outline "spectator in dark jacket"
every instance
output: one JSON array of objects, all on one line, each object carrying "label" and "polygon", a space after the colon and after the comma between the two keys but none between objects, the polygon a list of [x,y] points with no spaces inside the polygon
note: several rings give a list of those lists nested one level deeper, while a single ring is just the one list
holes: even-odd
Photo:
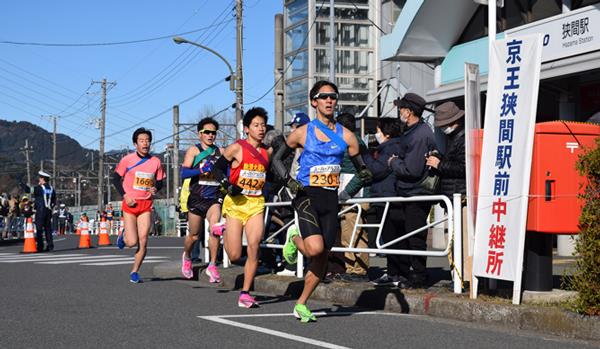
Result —
[{"label": "spectator in dark jacket", "polygon": [[451,199],[454,193],[466,194],[465,134],[464,121],[464,111],[460,110],[453,102],[447,102],[438,106],[435,111],[435,118],[434,125],[442,130],[447,137],[447,141],[446,152],[440,160],[438,157],[430,156],[426,159],[426,165],[436,169],[440,172],[441,193]]},{"label": "spectator in dark jacket", "polygon": [[[378,120],[376,138],[379,144],[373,156],[365,156],[365,163],[373,175],[373,181],[371,185],[370,197],[392,197],[396,196],[395,186],[396,184],[396,177],[392,170],[388,167],[388,160],[395,154],[399,153],[401,149],[401,140],[399,137],[401,133],[401,126],[400,121],[396,118],[382,118]],[[398,219],[402,216],[402,206],[398,203],[392,203],[389,207],[382,232],[382,242],[387,243],[399,237],[402,231],[396,228],[403,222]],[[396,255],[387,255],[387,273],[372,282],[377,285],[393,284],[398,285],[403,281],[407,281],[408,273],[403,274],[401,263],[400,256]],[[385,207],[385,203],[376,203],[372,204],[375,210],[375,223],[381,222]],[[370,247],[375,248],[375,244],[376,236],[369,236]],[[400,249],[400,244],[396,243],[387,247],[391,249]]]},{"label": "spectator in dark jacket", "polygon": [[[420,185],[426,174],[425,155],[436,149],[434,137],[432,130],[421,118],[422,114],[425,109],[426,102],[423,98],[413,93],[407,93],[398,103],[400,119],[404,123],[405,127],[401,136],[400,151],[388,160],[388,164],[396,176],[396,195],[407,197],[422,195],[427,195]],[[402,205],[401,222],[398,226],[401,236],[423,227],[431,209],[431,202],[407,202]],[[427,280],[426,257],[422,256],[400,256],[401,263],[400,267],[402,276],[408,274],[408,279],[405,283],[402,279],[399,285],[404,288],[418,288],[426,285]],[[402,249],[421,251],[427,249],[427,229],[399,242]]]}]

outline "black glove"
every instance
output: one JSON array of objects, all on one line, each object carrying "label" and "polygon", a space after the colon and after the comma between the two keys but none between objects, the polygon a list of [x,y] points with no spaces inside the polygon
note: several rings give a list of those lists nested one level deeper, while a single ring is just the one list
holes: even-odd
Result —
[{"label": "black glove", "polygon": [[229,195],[232,196],[240,195],[242,192],[242,188],[236,185],[229,183],[229,182],[225,177],[220,183],[219,190],[223,196]]},{"label": "black glove", "polygon": [[290,178],[289,178],[286,183],[286,187],[290,190],[293,195],[295,195],[300,191],[304,190],[304,188],[302,184],[298,181],[296,179]]},{"label": "black glove", "polygon": [[373,179],[373,175],[371,171],[369,169],[365,168],[362,169],[362,170],[358,172],[358,176],[365,185],[369,184],[371,183]]}]

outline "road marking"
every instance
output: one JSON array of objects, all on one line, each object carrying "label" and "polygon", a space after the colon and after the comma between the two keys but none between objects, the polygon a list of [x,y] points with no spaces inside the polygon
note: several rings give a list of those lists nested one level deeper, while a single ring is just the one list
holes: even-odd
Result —
[{"label": "road marking", "polygon": [[2,262],[10,260],[15,260],[32,261],[42,259],[60,257],[58,258],[65,257],[85,256],[85,254],[47,254],[25,255],[14,254],[10,256],[0,256],[0,262]]},{"label": "road marking", "polygon": [[[131,264],[132,261],[125,261],[123,262],[108,262],[88,263],[84,263],[80,265],[91,266],[108,266],[126,264]],[[143,263],[143,264],[164,262],[164,260],[151,260],[145,259]]]},{"label": "road marking", "polygon": [[0,260],[0,263],[19,263],[32,262],[36,263],[40,262],[55,261],[59,260],[62,261],[75,260],[79,260],[103,258],[108,258],[123,257],[118,255],[100,255],[96,256],[90,255],[77,255],[79,256],[68,257],[62,258],[64,257],[53,257],[55,258],[49,257],[44,258],[28,259],[23,259],[17,258]]},{"label": "road marking", "polygon": [[283,332],[237,322],[225,319],[218,316],[199,316],[199,318],[223,324],[241,328],[282,338],[299,342],[305,344],[309,344],[325,348],[340,349],[348,349],[348,347],[341,346],[334,344],[309,338],[295,335]]},{"label": "road marking", "polygon": [[[36,262],[36,264],[47,264],[51,265],[66,264],[80,263],[103,262],[115,262],[130,263],[134,261],[134,257],[128,257],[108,258],[104,259],[100,258],[90,257],[89,259],[72,261],[72,260],[63,261],[63,260],[54,261],[40,262]],[[144,261],[148,261],[154,259],[158,259],[162,260],[167,257],[146,257]]]},{"label": "road marking", "polygon": [[[227,318],[240,318],[263,317],[294,317],[293,313],[272,313],[270,314],[254,314],[250,315],[244,314],[227,315],[205,316],[198,316],[198,318],[223,324],[258,332],[275,336],[290,340],[296,341],[326,348],[348,348],[346,347],[306,337],[299,336],[279,331],[233,321],[231,320],[227,320]],[[330,312],[317,312],[313,313],[316,317],[321,317],[329,315],[380,315],[406,317],[419,317],[414,315],[397,313],[389,313],[369,311],[347,312],[340,312],[332,311]]]},{"label": "road marking", "polygon": [[[148,246],[147,249],[183,249],[183,247],[181,246],[159,246],[151,247],[153,246]],[[100,250],[113,249],[118,249],[118,247],[99,247],[98,249]]]}]

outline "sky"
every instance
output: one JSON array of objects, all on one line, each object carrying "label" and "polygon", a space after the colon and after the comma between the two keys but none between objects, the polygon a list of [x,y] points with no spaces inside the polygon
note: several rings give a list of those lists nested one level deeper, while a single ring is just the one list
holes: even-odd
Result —
[{"label": "sky", "polygon": [[[101,44],[149,39],[195,31],[181,36],[214,49],[226,58],[235,70],[235,0],[126,1],[120,0],[90,1],[3,1],[0,12],[0,119],[32,122],[51,132],[52,120],[42,115],[58,115],[57,131],[72,137],[85,147],[98,149],[100,133],[93,120],[100,117],[101,85],[91,83],[105,78],[116,85],[109,85],[107,97],[106,150],[132,148],[131,135],[138,122],[154,131],[154,140],[163,140],[154,144],[153,152],[162,151],[172,135],[172,105],[180,105],[180,122],[197,122],[200,115],[221,110],[236,100],[225,79],[229,74],[227,67],[220,59],[204,50],[187,44],[177,45],[169,38],[132,44],[83,46],[79,44]],[[274,85],[274,15],[283,11],[283,0],[244,0],[244,40],[243,44],[244,102],[249,103],[264,95]],[[273,124],[273,91],[254,104],[244,107],[263,106],[269,113]],[[46,44],[73,44],[77,46],[50,46]],[[199,93],[197,97],[181,104],[179,103]],[[37,45],[23,45],[14,43],[32,43]]]}]

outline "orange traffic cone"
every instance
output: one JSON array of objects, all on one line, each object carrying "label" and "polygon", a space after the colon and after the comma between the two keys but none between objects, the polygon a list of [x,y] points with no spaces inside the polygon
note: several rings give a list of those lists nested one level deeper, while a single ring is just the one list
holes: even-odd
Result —
[{"label": "orange traffic cone", "polygon": [[91,246],[91,241],[89,233],[89,224],[87,221],[83,221],[80,225],[81,225],[80,230],[81,228],[80,235],[79,248],[90,248]]},{"label": "orange traffic cone", "polygon": [[107,246],[111,245],[107,226],[108,224],[105,217],[102,217],[102,219],[99,226],[99,233],[98,246]]},{"label": "orange traffic cone", "polygon": [[26,227],[24,235],[25,239],[22,253],[36,253],[37,249],[34,234],[34,229],[31,217],[28,217],[26,223]]}]

